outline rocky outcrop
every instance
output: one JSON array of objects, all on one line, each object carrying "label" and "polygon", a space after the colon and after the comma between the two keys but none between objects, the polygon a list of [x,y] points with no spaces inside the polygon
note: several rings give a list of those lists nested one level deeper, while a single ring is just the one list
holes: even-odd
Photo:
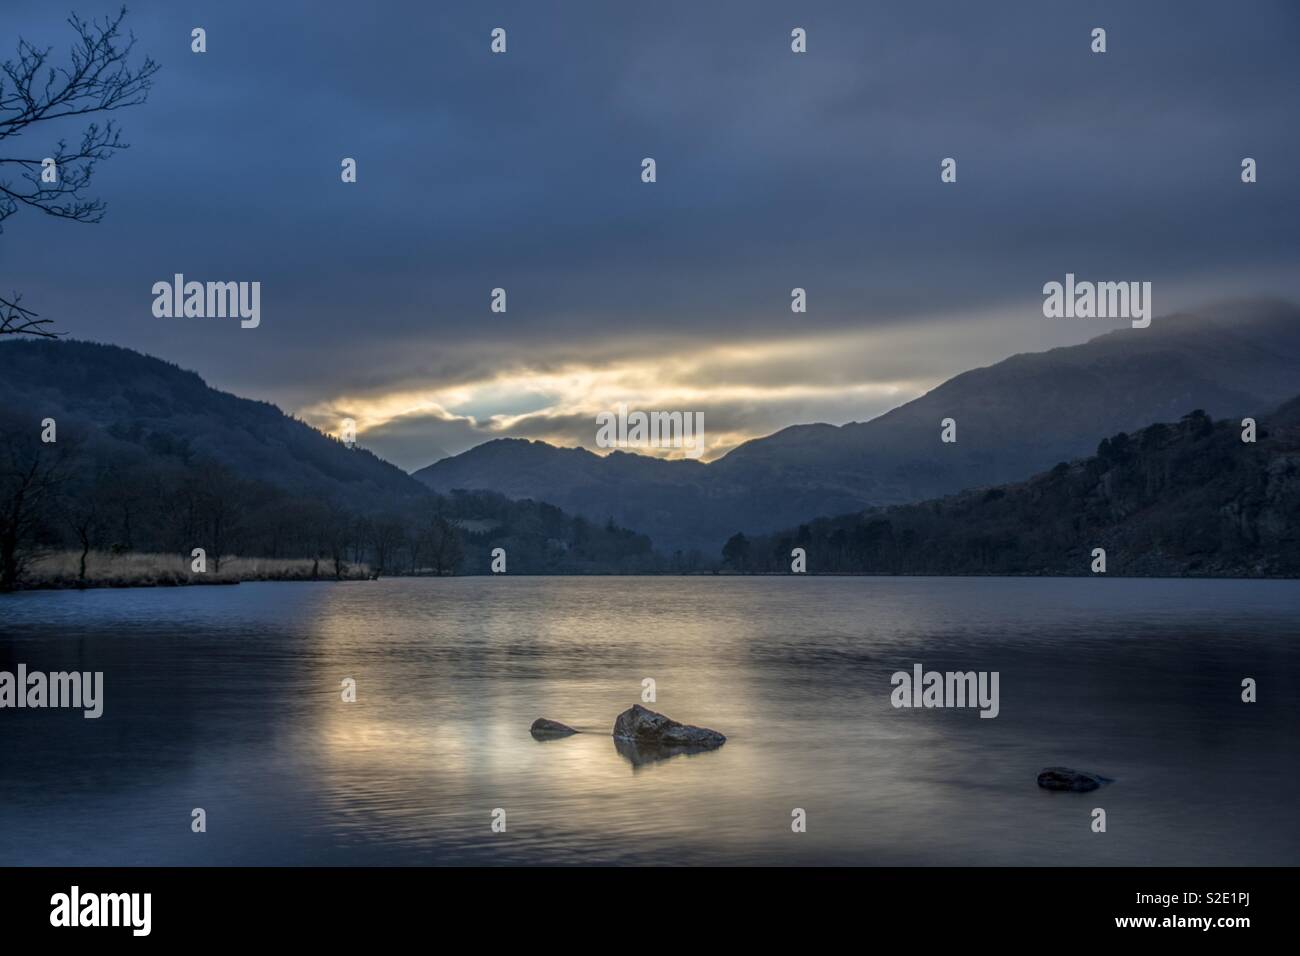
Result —
[{"label": "rocky outcrop", "polygon": [[1097,789],[1113,780],[1096,774],[1065,767],[1049,767],[1040,772],[1037,779],[1038,786],[1042,788],[1057,791],[1087,792]]},{"label": "rocky outcrop", "polygon": [[709,729],[683,724],[639,705],[635,705],[617,716],[612,734],[614,738],[635,743],[644,747],[710,749],[721,746],[726,740],[725,734]]},{"label": "rocky outcrop", "polygon": [[530,727],[531,734],[537,739],[551,739],[569,736],[580,732],[562,723],[545,718],[537,718]]}]

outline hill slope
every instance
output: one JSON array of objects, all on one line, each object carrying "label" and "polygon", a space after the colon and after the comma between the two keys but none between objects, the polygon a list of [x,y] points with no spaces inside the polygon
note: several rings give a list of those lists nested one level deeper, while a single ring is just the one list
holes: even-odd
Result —
[{"label": "hill slope", "polygon": [[363,512],[397,500],[425,495],[426,489],[401,470],[361,448],[350,449],[265,402],[244,399],[209,387],[198,375],[161,360],[115,346],[76,341],[25,340],[0,344],[0,407],[56,419],[61,429],[85,425],[100,440],[184,460],[201,459],[217,462],[246,479],[262,482],[294,493],[338,501]]},{"label": "hill slope", "polygon": [[1094,547],[1106,551],[1106,573],[1135,575],[1300,576],[1300,397],[1259,421],[1256,443],[1243,443],[1240,419],[1214,422],[1199,409],[1172,424],[1156,424],[1133,434],[1119,433],[1101,442],[1094,457],[1062,464],[1025,482],[959,494],[940,500],[817,520],[780,533],[730,542],[727,550],[739,570],[789,570],[791,548],[804,547],[810,571],[933,574],[1091,574]]},{"label": "hill slope", "polygon": [[[747,443],[716,462],[664,461],[620,452],[607,457],[520,440],[496,440],[413,473],[434,490],[488,489],[513,497],[534,497],[600,521],[607,517],[649,533],[661,549],[700,548],[712,555],[735,530],[766,532],[817,515],[933,498],[968,488],[1022,479],[1059,461],[1090,453],[1101,436],[1179,417],[1199,407],[1230,416],[1260,415],[1290,397],[1300,376],[1300,307],[1276,301],[1217,306],[1200,314],[1158,317],[1149,328],[1114,331],[1081,345],[1016,356],[954,377],[925,395],[869,422],[843,425],[800,425]],[[957,421],[957,443],[940,443],[940,421],[950,417]]]},{"label": "hill slope", "polygon": [[[96,584],[87,578],[87,555],[163,555],[174,565],[181,555],[188,570],[192,548],[202,547],[215,574],[229,556],[308,559],[311,576],[344,577],[355,564],[383,573],[489,573],[493,548],[508,549],[511,572],[655,570],[659,562],[647,537],[604,522],[592,523],[542,502],[513,501],[488,493],[439,496],[396,467],[359,448],[350,449],[263,402],[246,400],[208,387],[198,375],[127,349],[83,342],[29,340],[0,343],[0,591],[27,586]],[[57,421],[57,442],[41,441],[42,419]],[[128,580],[152,580],[151,564],[135,562],[147,572]],[[75,572],[68,579],[64,554],[72,553]],[[53,572],[41,563],[45,555],[54,557]]]}]

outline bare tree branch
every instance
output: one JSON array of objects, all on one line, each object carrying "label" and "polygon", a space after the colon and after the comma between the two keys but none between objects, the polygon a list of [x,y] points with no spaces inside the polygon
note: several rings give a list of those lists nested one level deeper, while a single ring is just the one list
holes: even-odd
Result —
[{"label": "bare tree branch", "polygon": [[56,338],[61,334],[42,328],[51,323],[51,319],[39,319],[38,314],[20,306],[21,295],[14,293],[12,301],[0,296],[0,335],[9,334],[26,334],[49,338]]},{"label": "bare tree branch", "polygon": [[[104,200],[86,195],[97,163],[128,147],[113,120],[89,123],[75,147],[60,139],[53,149],[40,154],[16,150],[19,138],[48,121],[105,113],[144,103],[160,65],[147,57],[135,68],[128,63],[136,41],[133,34],[121,32],[127,10],[124,6],[115,17],[87,21],[74,14],[66,21],[78,35],[63,66],[51,64],[52,47],[39,48],[20,37],[15,58],[0,64],[0,233],[6,220],[25,206],[64,220],[92,223],[101,221],[106,208]],[[0,334],[55,335],[41,328],[50,322],[19,306],[17,296],[11,301],[0,298]]]}]

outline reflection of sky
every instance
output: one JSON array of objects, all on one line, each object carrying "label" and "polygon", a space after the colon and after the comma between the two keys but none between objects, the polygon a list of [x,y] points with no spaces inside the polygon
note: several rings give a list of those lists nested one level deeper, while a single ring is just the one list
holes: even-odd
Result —
[{"label": "reflection of sky", "polygon": [[[600,584],[578,584],[584,596],[576,601],[570,588],[532,578],[504,602],[474,584],[457,589],[456,601],[422,606],[393,597],[356,591],[324,606],[314,625],[320,654],[334,662],[355,654],[360,697],[356,706],[338,706],[323,697],[312,746],[321,750],[324,804],[334,808],[339,833],[408,851],[483,853],[498,862],[547,854],[550,862],[662,858],[686,862],[695,854],[781,852],[790,808],[781,806],[800,775],[765,759],[755,712],[766,698],[745,661],[747,640],[741,630],[720,628],[717,613],[693,614],[688,604],[664,605],[672,590],[656,589],[650,608],[621,608],[595,600]],[[654,676],[660,697],[650,705],[690,722],[722,727],[735,738],[713,753],[675,756],[637,766],[617,750],[610,733],[616,714],[641,700],[642,678]],[[552,716],[584,731],[575,737],[537,742],[527,730],[537,716]],[[388,609],[385,658],[375,660],[357,637],[376,621],[380,605]],[[824,832],[787,848],[797,857],[835,846]],[[499,806],[507,811],[507,834],[491,833],[491,811]],[[771,814],[771,842],[761,838]]]},{"label": "reflection of sky", "polygon": [[[362,443],[408,468],[426,464],[431,445],[457,452],[489,437],[511,435],[591,445],[594,413],[617,406],[704,412],[712,453],[794,422],[865,420],[969,367],[1105,331],[1083,323],[1043,331],[1040,286],[1070,270],[1085,278],[1152,280],[1157,313],[1238,293],[1295,295],[1300,181],[1289,172],[1300,147],[1300,68],[1294,55],[1300,12],[1289,0],[1251,3],[1249,16],[1225,16],[1219,0],[1073,3],[822,4],[796,14],[787,3],[563,4],[563,14],[529,3],[499,5],[489,16],[470,4],[229,1],[197,12],[161,0],[141,0],[129,15],[140,47],[164,64],[148,105],[117,114],[132,148],[100,166],[95,192],[110,203],[104,223],[83,227],[22,212],[8,221],[0,245],[0,280],[73,335],[135,347],[198,371],[219,388],[273,401],[332,432],[344,413],[358,419]],[[262,326],[254,331],[211,320],[157,320],[150,315],[151,283],[173,276],[262,281]],[[4,36],[67,48],[64,11],[40,0],[6,0]],[[499,24],[509,31],[509,53],[488,54],[488,31]],[[1243,187],[1238,164],[1247,154],[1260,160],[1260,182]],[[203,21],[210,52],[190,54],[189,30]],[[808,30],[809,53],[788,52],[794,21]],[[958,158],[958,183],[939,184],[939,159]],[[1109,53],[1088,52],[1094,25],[1109,29]],[[641,157],[658,159],[659,183],[639,183]],[[359,183],[339,182],[341,157],[358,158]],[[789,312],[791,287],[808,289],[808,314]],[[507,288],[509,312],[489,312],[490,289]],[[89,0],[83,16],[116,10],[117,0]],[[38,152],[48,144],[33,131],[23,145]]]},{"label": "reflection of sky", "polygon": [[[740,862],[992,865],[1278,865],[1296,858],[1293,783],[1300,768],[1293,737],[1300,701],[1279,692],[1242,705],[1239,680],[1247,672],[1264,688],[1290,686],[1300,672],[1300,650],[1290,638],[1300,596],[1297,581],[711,577],[645,579],[485,577],[19,594],[6,599],[0,661],[105,671],[105,716],[31,711],[0,713],[0,863],[125,865],[135,863]],[[727,734],[720,750],[633,767],[607,737],[617,713],[639,701],[644,677],[657,680],[656,711]],[[982,720],[976,710],[893,710],[889,675],[916,663],[933,670],[998,670],[1001,714]],[[1103,794],[1113,831],[1102,841],[1088,829],[1094,796],[1040,791],[1037,771],[1061,763],[1115,778]],[[539,744],[527,730],[538,715],[562,720],[591,733]],[[192,807],[208,809],[209,832],[201,838],[188,830]],[[792,808],[808,811],[808,833],[789,831]],[[357,679],[357,703],[341,702],[339,681]],[[507,810],[507,833],[491,833],[491,810]]]},{"label": "reflection of sky", "polygon": [[[364,696],[351,708],[322,697],[311,746],[321,747],[323,804],[345,838],[407,852],[495,861],[749,861],[967,864],[1129,862],[1249,859],[1263,851],[1253,836],[1289,817],[1286,797],[1240,781],[1247,766],[1276,783],[1295,771],[1297,757],[1284,730],[1294,705],[1281,702],[1267,715],[1240,714],[1234,678],[1220,699],[1214,691],[1242,638],[1273,648],[1296,608],[1296,588],[1289,582],[1218,582],[1209,594],[1196,582],[1074,582],[863,580],[663,580],[629,592],[599,579],[519,580],[459,579],[332,591],[315,622],[318,655],[337,665],[351,658]],[[643,677],[657,680],[657,711],[728,734],[718,751],[633,767],[608,736],[615,714],[638,701]],[[1000,670],[1002,713],[991,721],[976,711],[900,711],[889,707],[890,673],[918,661],[928,669]],[[1137,829],[1101,848],[1071,804],[1035,787],[1038,769],[1058,762],[1082,764],[1117,778],[1105,805]],[[1247,808],[1236,831],[1189,847],[1181,835],[1191,819],[1215,803]],[[586,730],[576,737],[538,743],[527,728],[540,715]],[[1194,767],[1201,794],[1171,800],[1162,782]],[[796,836],[788,829],[793,807],[808,811],[809,831]],[[491,810],[507,810],[507,834],[491,833]],[[1275,677],[1295,664],[1287,654],[1268,666]],[[375,621],[381,621],[382,656],[375,653]]]}]

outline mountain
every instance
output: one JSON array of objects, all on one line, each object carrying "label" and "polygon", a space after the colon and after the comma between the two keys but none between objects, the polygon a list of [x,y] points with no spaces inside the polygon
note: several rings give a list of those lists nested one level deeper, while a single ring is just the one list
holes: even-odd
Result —
[{"label": "mountain", "polygon": [[[305,570],[255,571],[301,577],[349,577],[360,564],[375,573],[490,573],[496,548],[505,549],[511,572],[654,571],[663,565],[648,537],[607,522],[593,523],[542,502],[514,501],[486,492],[441,496],[364,449],[348,447],[263,402],[247,400],[211,388],[195,373],[127,349],[78,341],[25,340],[0,343],[0,592],[21,587],[188,581],[192,548],[202,548],[215,574],[229,557],[306,560]],[[56,441],[43,441],[45,418],[56,422]]]},{"label": "mountain", "polygon": [[242,477],[301,495],[339,502],[362,512],[403,499],[424,497],[428,490],[400,469],[359,447],[352,449],[285,414],[272,404],[238,397],[209,387],[196,373],[126,348],[80,341],[23,340],[0,343],[0,408],[54,418],[61,432],[86,431],[98,443],[136,449],[183,461],[204,460],[216,462]]},{"label": "mountain", "polygon": [[603,457],[582,449],[558,448],[537,440],[503,439],[488,442],[414,473],[414,477],[440,494],[460,489],[493,491],[511,498],[543,500],[601,523],[612,516],[617,523],[649,534],[662,551],[664,538],[671,544],[680,537],[675,526],[682,516],[708,513],[706,493],[708,466],[696,461],[668,461],[617,451]]},{"label": "mountain", "polygon": [[820,519],[772,535],[732,538],[725,549],[735,570],[790,571],[792,547],[805,548],[808,571],[922,574],[1091,574],[1095,548],[1105,549],[1105,573],[1144,576],[1300,576],[1300,397],[1257,421],[1256,442],[1245,442],[1240,418],[1214,422],[1199,409],[1171,424],[1155,424],[1132,434],[1122,432],[1101,441],[1094,456],[1059,465],[1024,482],[967,492],[939,500]]},{"label": "mountain", "polygon": [[[970,488],[1013,481],[1092,451],[1100,437],[1208,408],[1229,416],[1260,415],[1290,397],[1300,376],[1300,307],[1286,302],[1258,301],[1215,306],[1195,313],[1157,317],[1148,328],[1115,330],[1080,345],[1017,355],[991,366],[962,373],[922,396],[870,421],[837,426],[818,424],[794,426],[742,445],[716,462],[666,461],[622,452],[605,456],[520,440],[495,440],[415,472],[414,477],[435,490],[485,489],[517,498],[534,497],[596,520],[612,519],[649,534],[662,550],[698,548],[712,555],[735,531],[767,532],[821,515],[933,498]],[[957,442],[940,442],[941,420],[955,419]]]}]

